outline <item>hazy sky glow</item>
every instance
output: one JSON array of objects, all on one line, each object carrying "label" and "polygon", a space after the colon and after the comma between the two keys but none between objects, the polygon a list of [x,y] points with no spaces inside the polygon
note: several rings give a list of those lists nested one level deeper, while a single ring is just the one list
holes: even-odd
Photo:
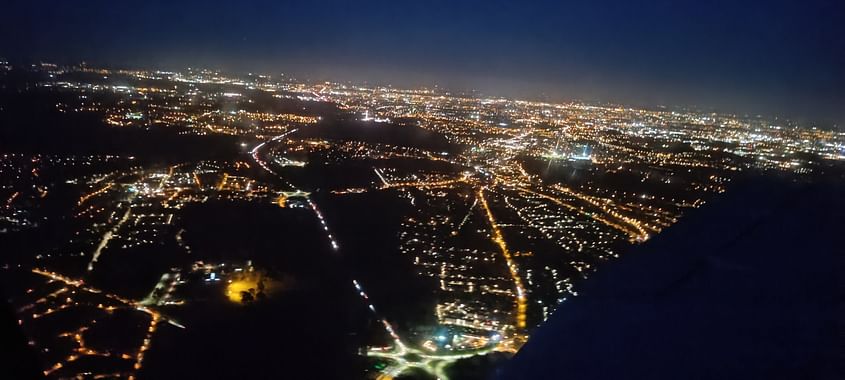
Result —
[{"label": "hazy sky glow", "polygon": [[720,110],[784,115],[825,125],[845,123],[845,4],[842,0],[773,1],[499,1],[365,1],[149,1],[127,2],[103,1],[12,1],[0,26],[0,56],[13,60],[50,60],[64,63],[85,60],[97,64],[175,68],[198,66],[268,72],[291,72],[303,78],[363,81],[411,86],[436,84],[453,88],[471,88],[494,94],[555,100],[580,99],[647,105],[696,105]]}]

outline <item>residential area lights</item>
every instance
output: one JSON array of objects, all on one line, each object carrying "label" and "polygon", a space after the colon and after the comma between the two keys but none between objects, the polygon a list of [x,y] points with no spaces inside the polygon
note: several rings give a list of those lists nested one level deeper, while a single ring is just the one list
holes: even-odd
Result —
[{"label": "residential area lights", "polygon": [[[52,264],[79,259],[81,276],[96,275],[124,253],[172,248],[180,255],[201,256],[203,248],[192,247],[192,232],[183,211],[208,202],[227,202],[272,207],[271,215],[305,210],[317,232],[317,246],[339,254],[343,232],[333,230],[333,219],[344,217],[343,202],[398,213],[391,220],[390,236],[373,237],[397,242],[388,253],[414,266],[409,273],[431,284],[433,326],[408,326],[402,321],[389,322],[355,276],[354,289],[389,337],[390,347],[362,346],[367,356],[389,362],[380,374],[391,378],[416,368],[440,378],[455,360],[496,351],[516,352],[533,329],[549,317],[561,303],[578,295],[579,282],[632,245],[645,242],[732,186],[732,181],[747,172],[787,174],[799,177],[824,173],[845,162],[845,132],[802,127],[789,121],[685,110],[654,110],[573,102],[544,102],[471,95],[430,88],[407,89],[328,82],[311,83],[264,75],[236,76],[212,70],[191,69],[184,72],[48,67],[51,76],[37,85],[56,94],[56,114],[96,114],[110,129],[158,130],[201,142],[211,135],[233,143],[232,158],[174,161],[164,168],[121,155],[0,154],[0,178],[6,179],[0,204],[0,231],[21,231],[44,223],[33,208],[56,194],[54,182],[75,189],[68,221],[76,227],[69,242],[58,249],[34,252],[36,278],[59,284],[19,309],[25,322],[95,304],[98,313],[126,309],[144,315],[140,345],[129,352],[91,348],[89,324],[58,332],[73,347],[44,369],[49,376],[64,376],[86,356],[118,357],[130,364],[121,374],[91,373],[97,376],[134,377],[142,367],[161,327],[182,325],[161,313],[162,307],[180,305],[175,289],[192,275],[204,274],[203,284],[227,284],[223,272],[246,268],[199,262],[194,270],[170,268],[143,301],[130,300],[53,271]],[[228,287],[233,304],[247,305],[253,282]],[[352,178],[328,178],[334,170]],[[47,177],[50,172],[62,174],[57,181]],[[355,252],[344,252],[344,257],[354,261]]]},{"label": "residential area lights", "polygon": [[518,329],[522,329],[526,328],[526,323],[527,299],[519,270],[507,246],[500,228],[498,226],[491,210],[484,195],[485,188],[483,187],[478,190],[477,195],[479,201],[484,209],[493,233],[492,240],[499,248],[504,258],[514,285],[516,292],[516,311],[515,315],[516,321],[515,325]]}]

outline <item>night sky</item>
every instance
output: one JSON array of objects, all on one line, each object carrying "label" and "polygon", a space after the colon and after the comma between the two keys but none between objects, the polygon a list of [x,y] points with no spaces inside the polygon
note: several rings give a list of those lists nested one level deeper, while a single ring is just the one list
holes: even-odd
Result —
[{"label": "night sky", "polygon": [[13,1],[2,4],[4,15],[0,24],[0,56],[15,61],[88,62],[95,65],[176,69],[192,66],[272,73],[289,72],[300,78],[363,81],[409,86],[438,85],[453,89],[476,89],[488,94],[551,100],[609,101],[635,105],[697,106],[721,111],[786,116],[824,126],[845,124],[845,0],[767,1],[460,1],[456,0],[380,1],[159,1]]}]

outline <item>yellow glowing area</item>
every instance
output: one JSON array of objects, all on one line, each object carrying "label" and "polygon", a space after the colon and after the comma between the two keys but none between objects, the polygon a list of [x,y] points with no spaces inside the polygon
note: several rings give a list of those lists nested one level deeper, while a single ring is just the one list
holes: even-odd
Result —
[{"label": "yellow glowing area", "polygon": [[233,302],[240,303],[242,302],[242,291],[247,291],[251,288],[255,289],[257,282],[253,282],[245,280],[237,280],[239,281],[234,281],[227,286],[226,291],[226,295],[229,300]]},{"label": "yellow glowing area", "polygon": [[[234,275],[228,281],[226,288],[226,296],[231,302],[244,304],[259,298],[259,293],[263,293],[264,296],[269,296],[277,286],[277,282],[261,273],[257,272],[248,272]],[[245,293],[250,294],[245,297]]]}]

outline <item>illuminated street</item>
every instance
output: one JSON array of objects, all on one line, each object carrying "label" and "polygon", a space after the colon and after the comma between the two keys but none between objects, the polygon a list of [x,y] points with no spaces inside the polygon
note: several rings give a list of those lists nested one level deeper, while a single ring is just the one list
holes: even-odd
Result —
[{"label": "illuminated street", "polygon": [[[219,70],[192,63],[181,68],[154,65],[118,66],[82,62],[50,63],[46,58],[23,65],[0,58],[0,121],[6,122],[0,155],[0,240],[6,253],[0,265],[0,281],[24,340],[21,349],[32,351],[37,373],[52,378],[297,378],[380,379],[428,377],[457,380],[492,376],[515,360],[568,305],[591,302],[588,285],[630,252],[657,246],[691,215],[699,215],[748,183],[778,179],[793,185],[840,183],[845,172],[845,132],[770,114],[649,103],[647,90],[631,102],[565,100],[531,86],[526,96],[499,94],[464,74],[460,83],[481,84],[479,89],[461,89],[434,81],[415,85],[404,82],[334,79],[316,70],[304,77],[267,65],[265,70]],[[512,47],[508,35],[489,47],[463,43],[453,51],[500,52],[534,62],[529,52],[560,45]],[[632,293],[668,272],[663,258],[618,288]],[[607,345],[560,336],[549,341],[565,342],[603,362]],[[701,258],[702,268],[740,272],[766,268],[767,262],[737,264]],[[450,41],[458,37],[447,31],[393,36],[396,40]],[[249,44],[252,21],[217,27],[239,31],[233,39]],[[582,332],[610,334],[639,320],[613,321],[613,326]],[[349,51],[382,52],[382,46],[360,40]],[[504,62],[486,61],[468,67],[506,69]],[[731,308],[717,303],[689,307],[722,312]],[[715,252],[706,235],[688,238]],[[579,54],[560,58],[561,71]],[[480,7],[477,13],[500,11],[498,6]],[[286,12],[285,23],[303,18]],[[671,251],[680,262],[689,252]],[[604,55],[602,62],[629,61]],[[350,21],[354,30],[372,25]],[[553,82],[554,72],[536,83]],[[660,57],[668,62],[687,55]]]}]

